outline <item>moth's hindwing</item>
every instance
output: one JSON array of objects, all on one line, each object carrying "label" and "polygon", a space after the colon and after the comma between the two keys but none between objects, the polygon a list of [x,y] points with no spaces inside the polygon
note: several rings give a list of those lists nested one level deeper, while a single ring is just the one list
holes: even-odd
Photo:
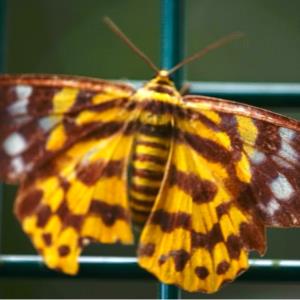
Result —
[{"label": "moth's hindwing", "polygon": [[248,250],[256,250],[262,255],[265,251],[265,226],[298,226],[300,221],[299,183],[300,127],[298,122],[260,109],[223,100],[190,96],[184,98],[184,102],[175,114],[174,135],[168,169],[158,198],[140,239],[139,256],[139,263],[166,283],[175,284],[189,291],[216,292],[223,283],[232,280],[248,267]]},{"label": "moth's hindwing", "polygon": [[132,124],[136,115],[128,106],[128,100],[133,91],[130,87],[102,81],[65,77],[40,77],[32,76],[15,77],[7,76],[0,79],[0,90],[3,100],[0,107],[1,118],[6,120],[7,127],[1,122],[1,169],[1,177],[11,181],[22,180],[15,207],[15,212],[24,230],[30,237],[34,245],[43,256],[46,263],[50,268],[57,269],[70,274],[76,274],[78,267],[77,258],[83,246],[92,241],[107,243],[133,243],[133,238],[130,226],[130,217],[126,192],[126,170],[132,142]]}]

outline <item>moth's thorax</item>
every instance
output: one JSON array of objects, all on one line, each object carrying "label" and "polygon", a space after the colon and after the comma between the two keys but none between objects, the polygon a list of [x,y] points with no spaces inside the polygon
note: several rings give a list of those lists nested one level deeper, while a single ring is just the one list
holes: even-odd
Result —
[{"label": "moth's thorax", "polygon": [[181,95],[177,90],[173,82],[167,77],[158,75],[148,82],[134,94],[133,99],[136,101],[141,101],[150,100],[158,102],[163,102],[172,104],[176,104],[180,103]]}]

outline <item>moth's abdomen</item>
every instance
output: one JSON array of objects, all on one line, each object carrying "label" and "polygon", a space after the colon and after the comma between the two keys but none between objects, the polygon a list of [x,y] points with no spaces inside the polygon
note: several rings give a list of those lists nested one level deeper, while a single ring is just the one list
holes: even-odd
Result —
[{"label": "moth's abdomen", "polygon": [[158,76],[136,92],[132,100],[139,104],[141,109],[138,121],[138,129],[136,135],[129,168],[128,192],[130,208],[131,208],[132,221],[137,225],[142,226],[146,221],[151,211],[160,189],[161,185],[166,169],[167,162],[169,157],[172,134],[173,114],[173,105],[179,102],[180,96],[170,79],[162,78]]},{"label": "moth's abdomen", "polygon": [[158,137],[149,136],[145,134],[139,134],[137,138],[131,163],[131,173],[129,185],[129,199],[132,212],[133,222],[141,225],[145,223],[152,208],[154,202],[158,194],[165,170],[169,152],[170,143],[170,139],[165,139]]},{"label": "moth's abdomen", "polygon": [[129,188],[129,201],[131,209],[133,222],[137,225],[141,226],[146,222],[155,200],[158,194],[165,171],[166,166],[169,155],[170,148],[171,126],[169,125],[152,126],[148,124],[144,124],[141,129],[141,132],[137,135],[130,165]]}]

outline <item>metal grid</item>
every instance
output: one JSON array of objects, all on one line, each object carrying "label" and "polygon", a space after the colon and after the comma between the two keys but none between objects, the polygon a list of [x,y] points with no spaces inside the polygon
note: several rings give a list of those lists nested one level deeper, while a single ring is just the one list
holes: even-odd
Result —
[{"label": "metal grid", "polygon": [[[195,94],[214,95],[214,96],[246,101],[252,104],[256,104],[267,103],[271,106],[280,106],[295,105],[300,103],[300,84],[272,84],[206,83],[191,82],[190,93]],[[168,69],[182,59],[184,51],[184,11],[185,5],[184,0],[161,0],[161,67]],[[153,276],[138,266],[136,258],[114,257],[80,257],[81,272],[75,279],[89,278],[106,279],[131,279],[135,280],[139,279],[154,280]],[[255,259],[250,261],[250,270],[243,276],[237,280],[247,282],[293,282],[300,281],[300,261],[290,260],[271,260]],[[2,255],[0,258],[0,278],[17,278],[22,274],[26,274],[26,278],[61,278],[65,276],[55,273],[47,269],[43,264],[41,258],[37,256],[19,255]],[[5,0],[0,0],[0,71],[4,71],[4,51]],[[163,284],[159,284],[158,298],[163,299],[176,299],[180,298],[180,290],[176,287]],[[181,86],[184,78],[184,71],[182,68],[173,76],[177,86]],[[0,183],[0,194],[3,200],[2,186]]]}]

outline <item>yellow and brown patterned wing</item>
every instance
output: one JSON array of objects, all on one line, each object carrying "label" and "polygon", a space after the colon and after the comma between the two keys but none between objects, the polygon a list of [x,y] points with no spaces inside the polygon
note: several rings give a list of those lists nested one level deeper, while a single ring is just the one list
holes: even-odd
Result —
[{"label": "yellow and brown patterned wing", "polygon": [[207,97],[194,97],[190,96],[185,98],[188,107],[198,112],[200,111],[208,116],[213,114],[219,116],[219,123],[218,128],[230,138],[231,150],[231,159],[233,166],[231,172],[231,183],[227,185],[234,195],[239,206],[244,210],[258,217],[264,225],[275,227],[288,227],[300,225],[300,199],[299,195],[300,185],[299,179],[300,175],[300,122],[271,112],[244,104]]},{"label": "yellow and brown patterned wing", "polygon": [[105,81],[63,76],[43,76],[28,75],[24,76],[0,76],[0,92],[1,96],[0,109],[1,120],[0,131],[0,177],[9,182],[21,181],[21,185],[15,206],[15,212],[24,230],[31,238],[34,245],[43,256],[47,265],[51,268],[72,274],[76,273],[78,268],[77,258],[83,246],[92,241],[107,243],[132,243],[132,237],[127,199],[126,182],[127,160],[130,154],[134,131],[135,121],[137,112],[129,101],[133,90],[126,85],[110,83]]},{"label": "yellow and brown patterned wing", "polygon": [[223,283],[232,280],[248,267],[248,252],[253,249],[263,254],[265,250],[265,226],[299,226],[300,200],[297,192],[299,188],[298,153],[300,149],[300,126],[298,122],[260,109],[223,100],[204,97],[189,97],[184,98],[185,104],[175,111],[174,135],[168,170],[149,220],[142,233],[139,250],[139,263],[164,282],[177,285],[189,291],[216,292]]},{"label": "yellow and brown patterned wing", "polygon": [[128,100],[134,91],[130,86],[101,80],[80,77],[49,75],[2,75],[0,79],[0,178],[7,182],[17,182],[27,174],[33,171],[69,147],[83,137],[100,128],[110,134],[107,128],[113,128],[109,124],[121,127],[130,109]]},{"label": "yellow and brown patterned wing", "polygon": [[69,274],[75,274],[78,270],[78,264],[77,259],[83,247],[90,242],[113,243],[119,242],[128,244],[133,242],[127,196],[126,184],[127,180],[127,161],[130,154],[133,136],[127,123],[123,129],[111,136],[104,136],[102,132],[95,133],[83,139],[59,155],[45,166],[39,169],[22,183],[15,206],[15,212],[24,230],[30,237],[35,247],[39,251],[48,267],[60,270]]}]

